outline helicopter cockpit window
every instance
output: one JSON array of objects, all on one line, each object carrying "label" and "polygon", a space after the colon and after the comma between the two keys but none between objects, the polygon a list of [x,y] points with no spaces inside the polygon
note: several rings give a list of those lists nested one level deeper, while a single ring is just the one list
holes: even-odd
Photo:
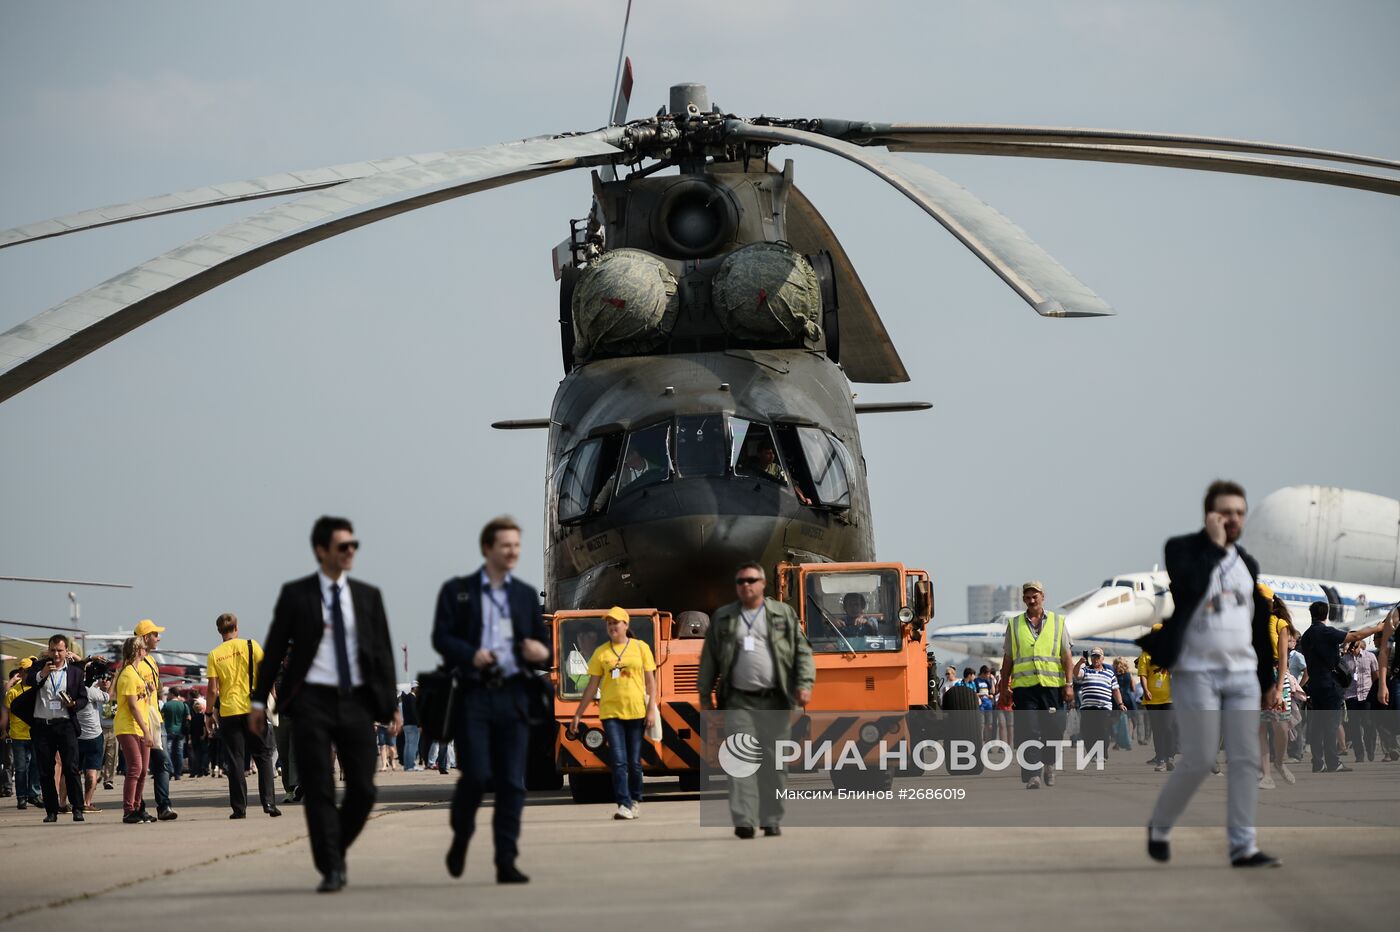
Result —
[{"label": "helicopter cockpit window", "polygon": [[601,510],[603,504],[599,494],[615,472],[620,436],[614,435],[594,438],[581,443],[567,458],[560,470],[557,482],[557,505],[559,521],[563,523],[575,522]]},{"label": "helicopter cockpit window", "polygon": [[731,418],[730,422],[733,435],[733,444],[731,452],[731,466],[735,476],[743,478],[756,477],[786,485],[788,478],[779,458],[771,430],[768,426],[739,418]]},{"label": "helicopter cockpit window", "polygon": [[901,605],[898,572],[890,571],[850,573],[814,573],[807,576],[805,598],[808,639],[814,652],[844,652],[895,651],[901,648],[900,625],[898,615]]},{"label": "helicopter cockpit window", "polygon": [[662,423],[632,433],[627,439],[626,451],[622,459],[618,491],[620,495],[648,487],[669,479],[671,471],[671,459],[669,451],[670,423]]},{"label": "helicopter cockpit window", "polygon": [[799,427],[797,432],[806,464],[815,488],[817,501],[822,505],[840,509],[849,508],[851,503],[850,477],[852,472],[850,454],[839,440],[817,428],[809,427]]},{"label": "helicopter cockpit window", "polygon": [[679,475],[683,477],[708,476],[723,476],[727,469],[727,441],[723,416],[715,415],[679,416],[676,423],[676,464]]}]

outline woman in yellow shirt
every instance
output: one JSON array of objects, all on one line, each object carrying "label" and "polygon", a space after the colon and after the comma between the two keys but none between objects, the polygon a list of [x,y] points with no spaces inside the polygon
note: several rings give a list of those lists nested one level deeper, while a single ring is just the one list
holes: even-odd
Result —
[{"label": "woman in yellow shirt", "polygon": [[640,753],[647,722],[658,719],[655,659],[647,643],[630,636],[630,617],[624,608],[614,606],[605,615],[609,641],[596,649],[588,663],[589,677],[570,729],[570,733],[576,733],[586,710],[596,694],[600,694],[599,713],[607,740],[617,809],[613,819],[628,820],[639,817],[643,785]]},{"label": "woman in yellow shirt", "polygon": [[141,803],[144,786],[149,768],[150,753],[154,739],[151,732],[147,683],[137,667],[147,654],[143,640],[131,636],[123,643],[122,668],[115,685],[116,711],[114,718],[114,733],[125,763],[125,780],[123,790],[124,824],[136,824],[145,821],[156,821],[152,816],[141,817]]}]

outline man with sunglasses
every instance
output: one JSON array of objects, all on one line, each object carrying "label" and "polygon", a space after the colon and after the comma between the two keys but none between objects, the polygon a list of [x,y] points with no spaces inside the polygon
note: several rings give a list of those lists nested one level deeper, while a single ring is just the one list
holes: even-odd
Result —
[{"label": "man with sunglasses", "polygon": [[[381,592],[375,587],[348,577],[359,545],[349,520],[325,515],[314,524],[310,540],[319,571],[282,587],[253,687],[247,724],[250,730],[263,736],[266,726],[266,703],[273,684],[278,683],[278,712],[292,721],[292,731],[313,859],[323,878],[317,892],[334,893],[346,885],[345,853],[364,826],[375,801],[374,773],[377,758],[373,723],[390,720],[390,734],[397,737],[402,721],[397,705],[394,651]],[[345,794],[338,809],[331,760],[333,748],[345,777]]]},{"label": "man with sunglasses", "polygon": [[790,606],[765,596],[766,574],[760,562],[743,563],[735,573],[737,600],[716,610],[704,639],[698,675],[698,687],[702,709],[720,708],[726,711],[726,733],[743,732],[757,739],[763,753],[760,767],[754,777],[730,780],[730,808],[736,837],[751,840],[760,826],[765,836],[778,836],[783,809],[779,793],[785,786],[785,775],[775,762],[776,742],[789,736],[789,710],[809,704],[815,677],[813,654],[795,611]]}]

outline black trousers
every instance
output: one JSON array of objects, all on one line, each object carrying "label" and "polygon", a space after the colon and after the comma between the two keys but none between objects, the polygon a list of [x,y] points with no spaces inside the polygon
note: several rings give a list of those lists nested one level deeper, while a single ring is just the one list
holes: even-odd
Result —
[{"label": "black trousers", "polygon": [[1107,759],[1110,746],[1109,736],[1113,722],[1113,713],[1111,709],[1089,708],[1080,708],[1080,737],[1086,748],[1090,748],[1096,743],[1102,743],[1104,758]]},{"label": "black trousers", "polygon": [[1312,705],[1308,722],[1308,730],[1312,767],[1314,771],[1321,769],[1335,770],[1340,764],[1338,749],[1337,731],[1342,722],[1343,701],[1340,694],[1311,695]]},{"label": "black trousers", "polygon": [[[315,867],[323,874],[344,870],[346,852],[365,825],[377,797],[373,779],[377,760],[372,703],[367,689],[363,687],[346,696],[333,687],[305,685],[288,715],[291,720],[309,836]],[[331,755],[333,749],[345,775],[345,793],[337,809]]]},{"label": "black trousers", "polygon": [[44,804],[47,814],[57,814],[60,806],[54,772],[55,754],[60,759],[65,780],[69,804],[75,812],[82,813],[84,804],[84,787],[79,765],[79,752],[76,726],[69,718],[46,720],[35,717],[32,724],[31,733]]},{"label": "black trousers", "polygon": [[1171,714],[1172,704],[1168,702],[1154,705],[1146,705],[1151,728],[1155,760],[1164,763],[1177,755],[1174,717]]},{"label": "black trousers", "polygon": [[526,794],[524,771],[528,749],[528,728],[525,718],[526,696],[524,684],[517,678],[513,678],[497,689],[477,687],[467,690],[457,711],[456,740],[460,776],[452,802],[451,823],[454,834],[470,839],[474,831],[477,810],[488,787],[494,790],[493,827],[495,861],[498,866],[513,864],[517,857],[522,815]]},{"label": "black trousers", "polygon": [[238,715],[221,715],[219,720],[225,754],[225,767],[229,788],[230,807],[236,813],[245,813],[247,801],[247,786],[245,765],[246,755],[250,753],[257,766],[259,798],[264,809],[276,804],[275,775],[273,765],[273,753],[270,734],[266,738],[251,731],[248,726],[248,714]]},{"label": "black trousers", "polygon": [[1349,712],[1345,725],[1346,736],[1355,760],[1360,761],[1364,759],[1374,760],[1377,733],[1376,722],[1377,716],[1372,711],[1371,699],[1367,698],[1345,699],[1346,706]]},{"label": "black trousers", "polygon": [[[1015,716],[1019,751],[1019,745],[1030,741],[1043,742],[1062,739],[1066,718],[1062,687],[1038,686],[1012,687],[1014,711],[1021,714]],[[1023,784],[1040,775],[1044,764],[1054,764],[1054,749],[1027,747],[1023,758],[1033,765],[1031,769],[1022,768],[1021,775]]]}]

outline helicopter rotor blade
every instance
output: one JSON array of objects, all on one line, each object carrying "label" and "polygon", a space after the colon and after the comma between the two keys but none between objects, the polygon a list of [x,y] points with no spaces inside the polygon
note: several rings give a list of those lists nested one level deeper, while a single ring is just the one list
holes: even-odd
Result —
[{"label": "helicopter rotor blade", "polygon": [[1352,153],[1234,138],[1090,128],[995,124],[860,123],[838,120],[820,120],[816,131],[859,144],[885,146],[892,151],[945,152],[944,145],[950,143],[1060,143],[1217,151],[1341,162],[1391,170],[1400,170],[1400,162]]},{"label": "helicopter rotor blade", "polygon": [[1103,300],[1059,264],[1010,220],[946,177],[924,165],[893,156],[871,153],[857,145],[823,135],[784,127],[751,124],[731,119],[725,126],[732,137],[773,145],[786,144],[803,145],[839,155],[878,175],[925,210],[975,254],[1043,317],[1107,316],[1116,313]]},{"label": "helicopter rotor blade", "polygon": [[466,151],[437,160],[371,176],[305,195],[290,203],[272,206],[253,216],[206,235],[144,263],[46,311],[0,335],[0,402],[152,319],[221,284],[284,255],[345,232],[436,203],[539,176],[605,163],[622,155],[623,128],[612,128],[584,134],[538,138]]},{"label": "helicopter rotor blade", "polygon": [[948,142],[938,148],[941,153],[1071,160],[1143,165],[1246,175],[1266,178],[1324,184],[1400,196],[1400,176],[1391,177],[1309,164],[1218,153],[1205,153],[1180,149],[1065,143],[1023,143]]},{"label": "helicopter rotor blade", "polygon": [[164,194],[130,202],[93,209],[0,231],[0,249],[35,241],[115,224],[204,208],[227,205],[264,198],[293,195],[324,189],[369,176],[409,168],[461,153],[455,152],[436,152],[273,174],[242,181],[221,183],[184,191]]}]

